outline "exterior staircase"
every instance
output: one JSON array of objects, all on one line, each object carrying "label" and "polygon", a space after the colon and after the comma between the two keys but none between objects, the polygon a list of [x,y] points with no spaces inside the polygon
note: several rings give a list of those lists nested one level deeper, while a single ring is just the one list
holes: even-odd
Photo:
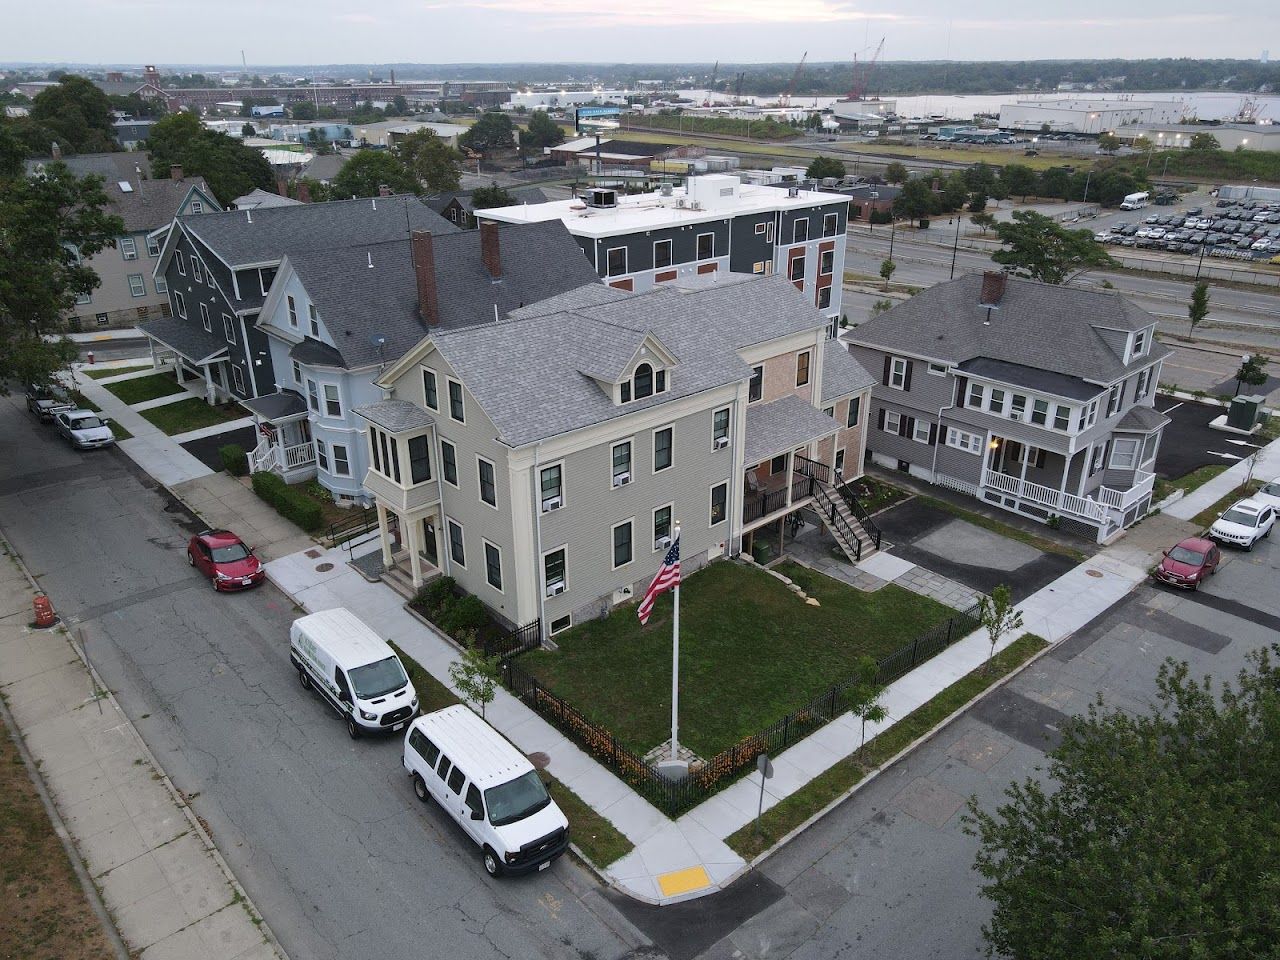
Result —
[{"label": "exterior staircase", "polygon": [[812,509],[818,513],[824,525],[852,565],[868,558],[880,548],[882,537],[878,526],[858,501],[851,488],[840,473],[831,470],[828,466],[803,458],[797,458],[798,471],[812,480],[811,489],[813,500]]}]

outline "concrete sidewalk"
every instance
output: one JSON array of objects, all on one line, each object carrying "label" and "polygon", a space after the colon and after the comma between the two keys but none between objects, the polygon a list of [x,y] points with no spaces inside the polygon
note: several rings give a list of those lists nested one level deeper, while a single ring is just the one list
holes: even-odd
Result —
[{"label": "concrete sidewalk", "polygon": [[[1250,471],[1248,460],[1241,460],[1197,489],[1168,507],[1164,512],[1180,519],[1188,520],[1211,506],[1244,483]],[[1280,439],[1258,450],[1252,472],[1253,479],[1267,481],[1280,474]],[[1224,450],[1226,440],[1230,435],[1224,433]],[[1244,452],[1248,449],[1242,447],[1240,451]]]},{"label": "concrete sidewalk", "polygon": [[242,538],[255,552],[264,563],[317,547],[316,541],[258,497],[247,483],[224,472],[210,472],[205,476],[169,485],[171,491],[213,529],[230,529]]},{"label": "concrete sidewalk", "polygon": [[0,689],[20,734],[100,896],[130,954],[145,960],[265,960],[282,957],[265,922],[257,914],[201,824],[162,771],[109,691],[104,690],[65,631],[31,629],[33,586],[16,560],[0,563]]}]

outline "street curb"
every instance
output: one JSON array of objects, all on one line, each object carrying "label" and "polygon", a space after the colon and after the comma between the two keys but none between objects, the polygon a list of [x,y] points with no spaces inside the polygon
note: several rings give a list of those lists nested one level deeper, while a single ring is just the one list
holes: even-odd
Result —
[{"label": "street curb", "polygon": [[[289,956],[278,941],[265,917],[258,911],[217,847],[212,837],[183,795],[175,786],[109,688],[84,654],[81,646],[73,641],[68,632],[63,632],[64,637],[106,701],[117,710],[145,759],[150,765],[175,804],[183,813],[193,834],[201,840],[206,852],[210,855],[223,874],[239,902],[246,908],[250,920],[282,960],[289,960]],[[43,593],[20,555],[0,530],[0,542],[19,567],[31,588]],[[95,888],[91,902],[100,902]],[[60,817],[54,827],[61,826]],[[68,840],[74,847],[74,841],[68,836]]]}]

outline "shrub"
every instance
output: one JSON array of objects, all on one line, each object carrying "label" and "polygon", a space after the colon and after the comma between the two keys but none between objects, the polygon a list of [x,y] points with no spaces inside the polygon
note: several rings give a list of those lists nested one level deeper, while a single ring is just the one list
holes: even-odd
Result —
[{"label": "shrub", "polygon": [[435,619],[453,601],[456,591],[456,581],[451,577],[441,577],[431,582],[420,589],[413,602],[416,606],[420,606],[430,618]]},{"label": "shrub", "polygon": [[473,595],[467,594],[449,604],[442,615],[439,625],[448,633],[456,637],[460,634],[468,632],[473,633],[477,632],[488,623],[488,617],[480,600]]},{"label": "shrub", "polygon": [[308,532],[313,532],[319,529],[323,523],[322,506],[301,492],[290,488],[281,477],[268,471],[261,471],[252,474],[252,486],[255,493],[262,499],[273,506],[280,514]]},{"label": "shrub", "polygon": [[283,479],[278,475],[269,471],[261,471],[253,473],[251,481],[254,492],[263,500],[275,506],[275,501],[278,497],[287,487]]},{"label": "shrub", "polygon": [[237,444],[229,444],[219,448],[219,454],[225,470],[233,476],[244,476],[249,471],[245,449]]}]

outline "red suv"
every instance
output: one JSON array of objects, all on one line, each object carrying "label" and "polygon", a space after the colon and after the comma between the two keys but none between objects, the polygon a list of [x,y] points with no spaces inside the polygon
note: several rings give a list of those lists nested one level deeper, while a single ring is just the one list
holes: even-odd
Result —
[{"label": "red suv", "polygon": [[1153,579],[1168,585],[1195,591],[1203,579],[1215,573],[1221,561],[1221,553],[1214,543],[1204,538],[1192,537],[1183,540],[1165,553],[1160,563],[1152,572]]},{"label": "red suv", "polygon": [[265,571],[258,559],[239,537],[227,530],[207,530],[192,536],[187,549],[187,561],[209,578],[215,591],[244,589],[261,583],[265,577]]}]

